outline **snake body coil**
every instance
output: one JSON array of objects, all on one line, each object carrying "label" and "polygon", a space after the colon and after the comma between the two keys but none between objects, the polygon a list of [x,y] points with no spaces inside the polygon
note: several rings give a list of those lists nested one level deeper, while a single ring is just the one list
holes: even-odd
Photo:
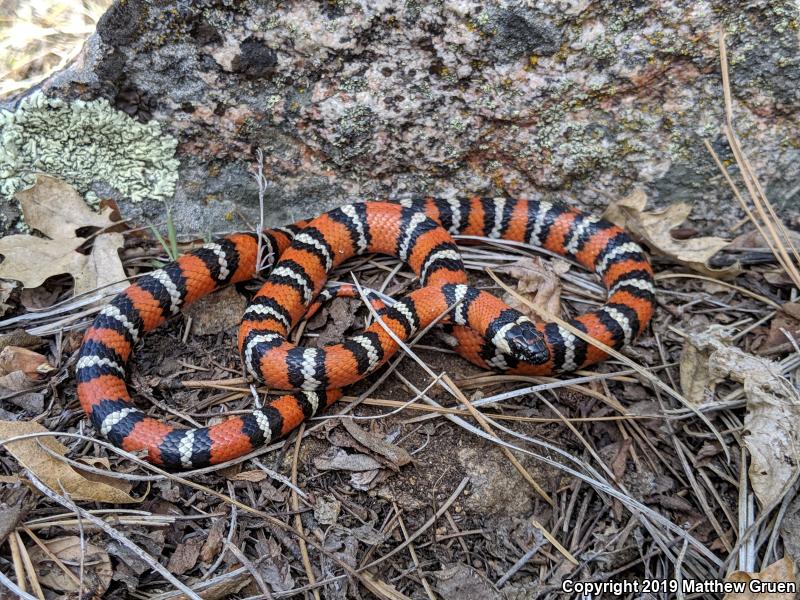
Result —
[{"label": "snake body coil", "polygon": [[[248,372],[273,388],[295,390],[243,416],[234,416],[208,428],[182,429],[150,417],[134,406],[125,384],[125,367],[137,340],[194,301],[225,285],[250,279],[255,275],[258,241],[255,233],[237,233],[218,239],[137,280],[102,309],[85,335],[76,366],[78,398],[94,426],[115,445],[129,451],[144,450],[149,461],[172,468],[197,468],[237,458],[297,427],[303,420],[319,412],[341,396],[339,388],[359,380],[385,363],[399,348],[387,328],[404,341],[450,309],[458,353],[481,367],[518,373],[543,375],[574,370],[606,359],[606,354],[555,323],[533,322],[488,293],[468,286],[466,271],[450,233],[500,238],[542,247],[569,258],[598,273],[609,293],[603,307],[568,321],[573,327],[615,349],[634,340],[649,323],[654,307],[653,271],[642,249],[619,227],[558,204],[523,199],[489,198],[450,200],[428,198],[398,203],[366,202],[342,206],[315,219],[262,233],[268,255],[278,260],[245,313],[239,333],[239,348]],[[422,287],[380,311],[381,321],[339,344],[318,348],[297,347],[285,339],[321,292],[330,271],[352,256],[373,252],[394,255],[405,261],[418,274]]]}]

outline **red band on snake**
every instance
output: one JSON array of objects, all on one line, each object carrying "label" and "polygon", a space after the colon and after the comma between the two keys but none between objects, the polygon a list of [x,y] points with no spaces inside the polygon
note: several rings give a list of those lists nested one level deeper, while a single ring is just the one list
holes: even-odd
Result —
[{"label": "red band on snake", "polygon": [[[299,391],[279,397],[264,406],[209,427],[184,429],[148,416],[134,405],[125,384],[125,368],[138,339],[196,300],[225,285],[250,279],[255,276],[258,240],[254,233],[237,233],[218,239],[141,278],[112,300],[95,319],[85,335],[76,366],[79,401],[95,427],[115,445],[129,451],[144,451],[149,461],[172,468],[197,468],[237,458],[291,431],[305,419],[320,412],[341,396],[341,387],[359,380],[384,364],[399,348],[386,328],[405,341],[448,310],[459,354],[481,367],[526,374],[544,375],[575,370],[605,360],[606,354],[555,323],[534,322],[486,292],[468,286],[466,272],[451,234],[500,238],[541,247],[574,260],[599,275],[609,293],[603,307],[568,321],[571,326],[615,349],[631,342],[646,328],[654,310],[653,271],[643,251],[620,227],[558,204],[522,199],[490,198],[451,200],[431,198],[400,203],[368,202],[347,205],[293,226],[265,231],[262,236],[267,256],[279,259],[245,313],[239,335],[239,346],[247,371],[273,388]],[[406,262],[419,277],[421,287],[380,312],[382,320],[340,344],[318,348],[296,347],[285,339],[323,289],[330,271],[349,258],[364,253],[393,254]]]}]

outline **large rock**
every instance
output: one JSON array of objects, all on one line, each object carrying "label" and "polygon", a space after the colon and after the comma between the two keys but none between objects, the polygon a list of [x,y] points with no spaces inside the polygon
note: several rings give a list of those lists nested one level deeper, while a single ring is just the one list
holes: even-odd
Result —
[{"label": "large rock", "polygon": [[[727,32],[736,126],[772,200],[797,206],[800,152],[797,134],[800,103],[797,5],[791,0],[717,1],[689,0],[579,0],[482,3],[475,1],[293,1],[277,3],[252,0],[164,1],[118,0],[102,19],[76,64],[44,83],[45,93],[68,100],[104,98],[140,120],[156,119],[178,140],[179,176],[174,202],[179,227],[184,233],[245,228],[243,217],[257,221],[257,187],[252,175],[257,148],[265,153],[267,224],[278,224],[311,215],[354,198],[398,197],[414,194],[510,193],[551,197],[594,208],[640,184],[659,205],[680,199],[696,201],[695,216],[719,226],[739,210],[702,143],[708,138],[724,159],[731,157],[720,131],[723,103],[717,44],[719,28]],[[124,202],[126,215],[159,222],[164,217],[161,201]]]}]

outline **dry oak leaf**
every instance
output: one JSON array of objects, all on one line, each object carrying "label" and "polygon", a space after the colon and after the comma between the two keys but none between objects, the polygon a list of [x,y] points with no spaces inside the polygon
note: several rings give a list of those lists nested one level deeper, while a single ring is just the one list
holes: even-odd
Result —
[{"label": "dry oak leaf", "polygon": [[5,258],[0,265],[0,278],[18,281],[26,288],[40,287],[48,277],[67,273],[73,277],[75,295],[119,282],[117,288],[124,289],[126,277],[117,251],[124,245],[122,233],[101,233],[94,238],[91,253],[87,255],[76,250],[88,241],[78,234],[79,230],[91,229],[105,229],[119,225],[109,219],[113,208],[108,207],[99,213],[94,212],[71,186],[58,179],[40,174],[34,186],[17,194],[25,221],[29,227],[45,235],[48,239],[32,235],[10,235],[0,239],[0,254]]},{"label": "dry oak leaf", "polygon": [[742,272],[739,262],[724,268],[716,269],[708,266],[708,260],[730,244],[728,240],[714,236],[698,237],[680,240],[673,238],[671,231],[686,221],[692,209],[690,204],[683,202],[677,202],[660,211],[646,212],[644,209],[648,200],[643,190],[635,190],[633,193],[610,205],[602,217],[623,228],[635,238],[647,244],[652,252],[673,259],[680,264],[706,276],[729,280]]},{"label": "dry oak leaf", "polygon": [[[548,315],[561,315],[561,281],[559,276],[564,274],[569,270],[571,265],[567,262],[562,260],[543,261],[539,256],[524,258],[502,269],[517,281],[517,291],[522,295],[530,300],[533,305]],[[542,313],[537,311],[510,294],[505,294],[502,299],[510,306],[518,310],[530,318],[539,318]]]},{"label": "dry oak leaf", "polygon": [[[742,584],[744,589],[740,592],[730,592],[724,596],[724,600],[793,600],[796,596],[794,592],[769,591],[766,582],[772,582],[776,584],[784,584],[784,589],[793,589],[797,582],[794,566],[794,562],[788,555],[768,566],[762,572],[753,572],[737,571],[732,573],[728,576],[727,581]],[[750,586],[759,585],[760,591],[753,591]]]},{"label": "dry oak leaf", "polygon": [[[49,487],[60,494],[62,489],[75,501],[91,501],[111,503],[136,503],[142,501],[129,495],[130,486],[117,479],[108,478],[89,473],[81,473],[65,462],[50,455],[42,446],[56,454],[64,456],[69,450],[52,436],[41,436],[7,443],[2,445],[22,466],[33,473]],[[4,442],[8,439],[27,434],[50,432],[44,426],[34,422],[1,420],[0,425],[0,441]]]},{"label": "dry oak leaf", "polygon": [[36,571],[37,576],[41,584],[53,590],[71,593],[79,592],[81,557],[84,562],[82,597],[86,599],[103,597],[111,582],[113,570],[109,556],[102,548],[85,541],[82,547],[80,536],[66,536],[43,542],[47,548],[73,576],[68,575],[53,559],[50,555],[37,545],[30,550],[30,557]]},{"label": "dry oak leaf", "polygon": [[[687,335],[680,365],[682,387],[690,401],[697,401],[701,383],[713,391],[715,385],[724,379],[729,379],[743,384],[746,399],[745,430],[744,442],[751,457],[749,477],[754,492],[762,507],[771,505],[783,496],[785,486],[795,475],[796,466],[800,461],[800,393],[782,374],[778,364],[770,360],[747,353],[729,344],[723,328],[714,325],[705,331]],[[685,387],[688,378],[695,378],[698,384]]]}]

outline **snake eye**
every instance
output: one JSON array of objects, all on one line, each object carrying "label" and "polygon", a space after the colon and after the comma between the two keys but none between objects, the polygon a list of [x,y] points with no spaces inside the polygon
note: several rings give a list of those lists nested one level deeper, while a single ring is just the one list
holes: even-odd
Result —
[{"label": "snake eye", "polygon": [[522,361],[536,365],[548,363],[550,356],[549,351],[542,336],[531,321],[526,320],[517,323],[507,332],[507,338],[512,354],[519,357]]}]

